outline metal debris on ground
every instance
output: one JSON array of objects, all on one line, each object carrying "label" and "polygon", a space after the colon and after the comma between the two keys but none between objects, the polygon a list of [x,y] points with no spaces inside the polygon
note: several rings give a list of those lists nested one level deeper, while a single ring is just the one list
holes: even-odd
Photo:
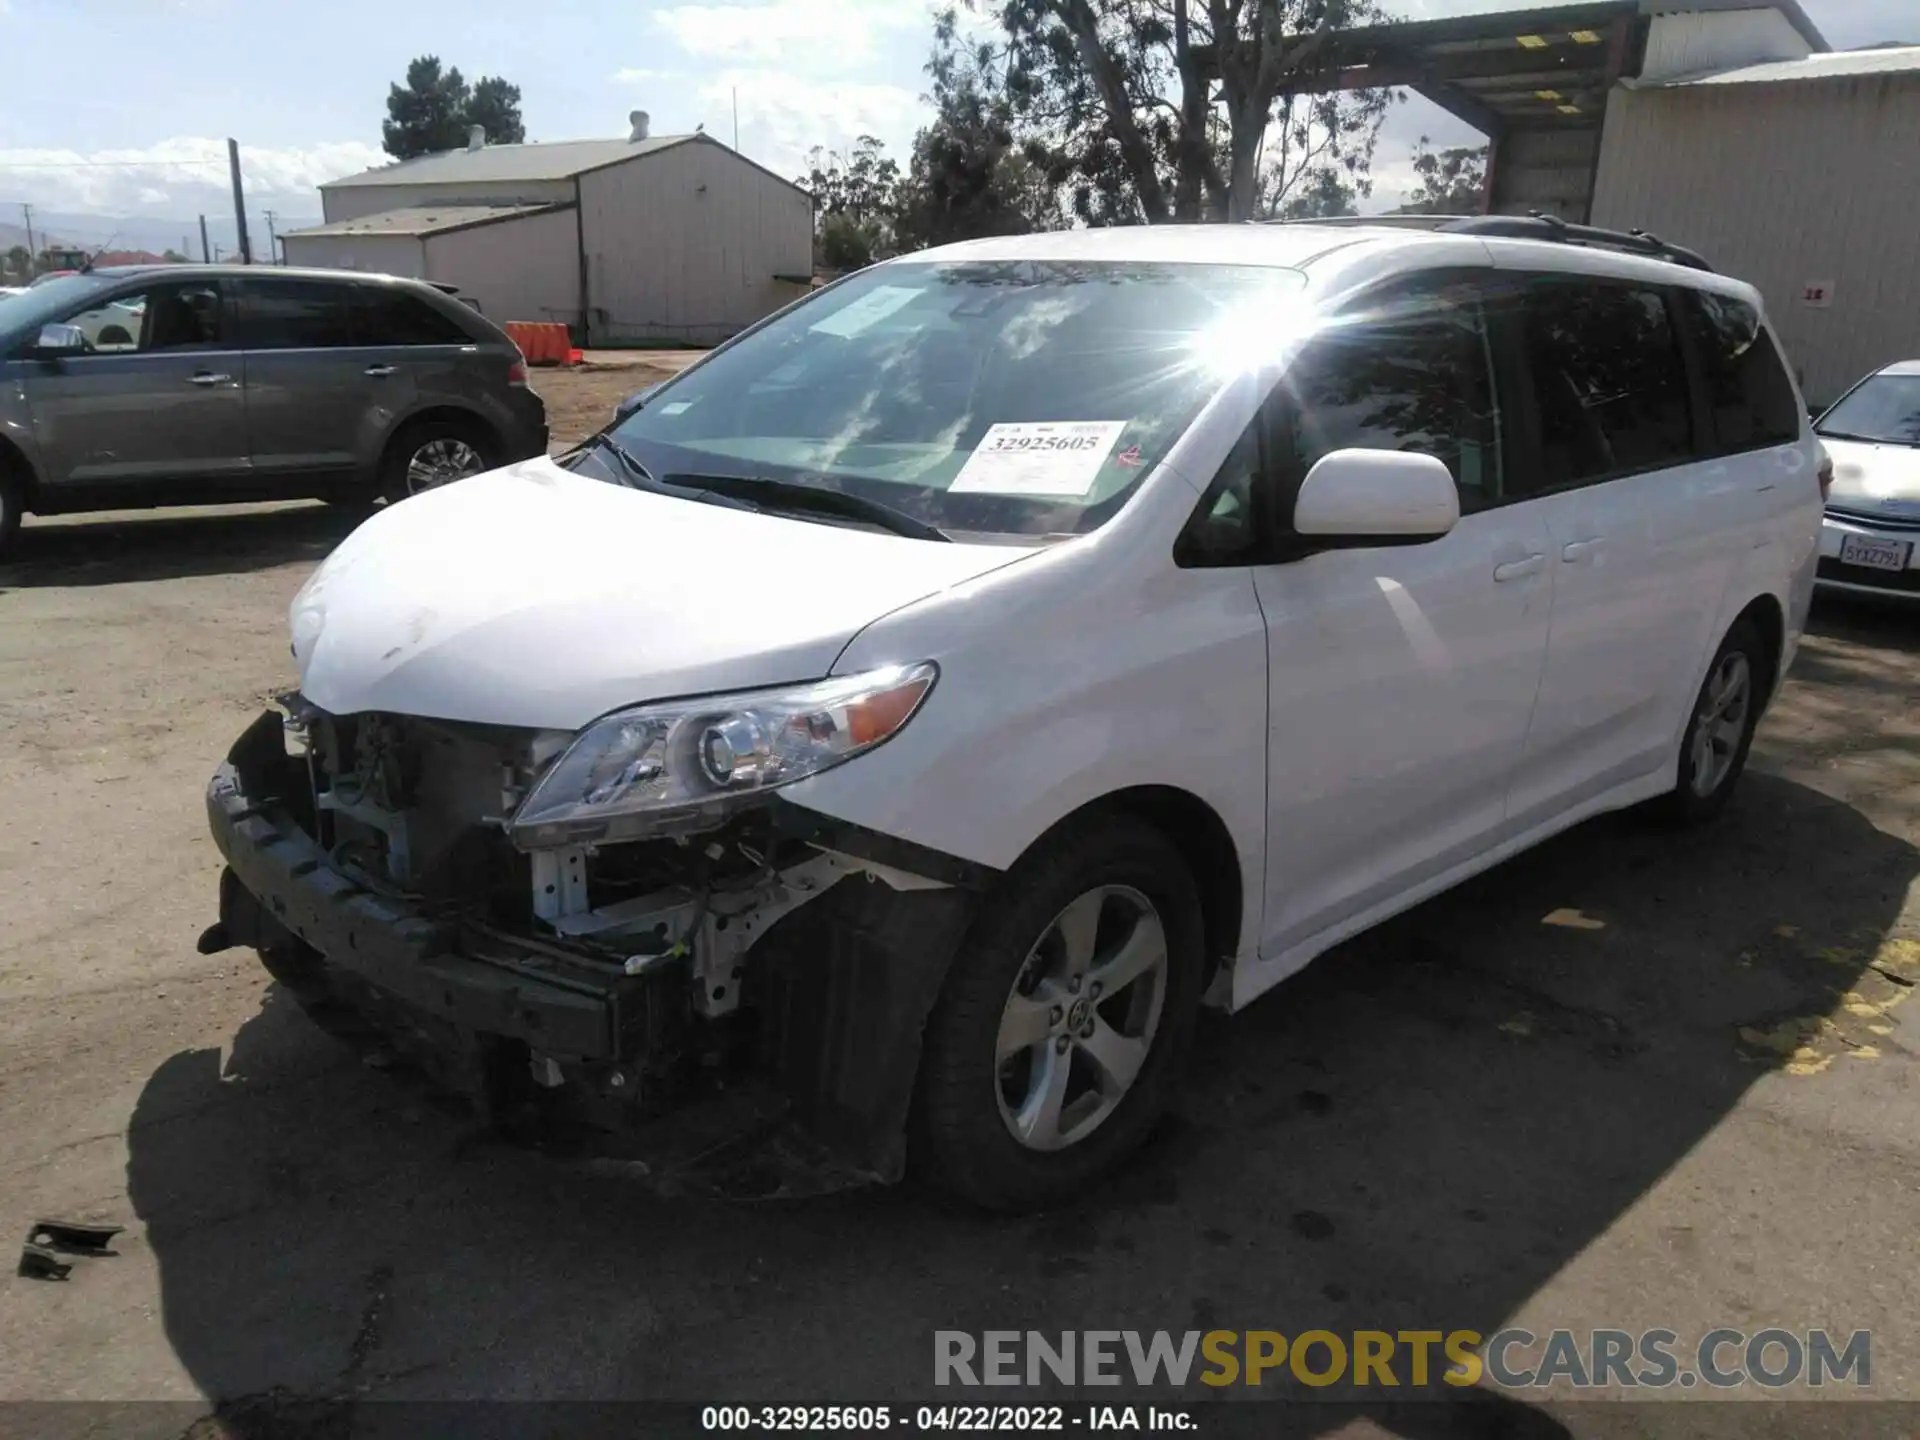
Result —
[{"label": "metal debris on ground", "polygon": [[39,1220],[30,1231],[17,1268],[20,1277],[51,1280],[66,1280],[73,1268],[72,1260],[63,1257],[92,1258],[110,1256],[117,1253],[108,1248],[114,1237],[123,1232],[124,1227],[93,1225],[57,1220]]}]

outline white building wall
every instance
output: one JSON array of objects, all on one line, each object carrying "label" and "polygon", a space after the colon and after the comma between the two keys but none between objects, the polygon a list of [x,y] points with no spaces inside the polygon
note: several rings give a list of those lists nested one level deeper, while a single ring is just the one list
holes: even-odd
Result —
[{"label": "white building wall", "polygon": [[775,276],[810,277],[812,261],[812,203],[809,196],[718,143],[700,139],[579,176],[583,235],[587,256],[591,344],[650,342],[716,343],[807,292],[806,280],[780,281]]},{"label": "white building wall", "polygon": [[559,203],[573,199],[572,179],[534,181],[450,182],[439,183],[330,186],[321,191],[324,221],[331,223],[407,207],[438,204]]},{"label": "white building wall", "polygon": [[485,316],[499,324],[515,321],[579,324],[579,277],[576,211],[569,209],[474,225],[425,237],[426,279],[458,286],[463,297],[478,300]]},{"label": "white building wall", "polygon": [[381,234],[303,236],[291,233],[281,238],[288,265],[343,269],[421,279],[425,274],[425,262],[421,240],[418,236]]},{"label": "white building wall", "polygon": [[[1703,253],[1716,268],[1757,285],[1811,400],[1826,404],[1862,374],[1920,353],[1920,73],[1893,74],[1770,83],[1708,84],[1661,90],[1615,90],[1608,109],[1594,204],[1594,223],[1611,228],[1640,227]],[[1808,297],[1809,286],[1825,287],[1824,297]]]},{"label": "white building wall", "polygon": [[1784,15],[1774,8],[1657,15],[1650,22],[1645,55],[1638,78],[1650,82],[1767,61],[1805,58],[1811,51],[1807,41]]}]

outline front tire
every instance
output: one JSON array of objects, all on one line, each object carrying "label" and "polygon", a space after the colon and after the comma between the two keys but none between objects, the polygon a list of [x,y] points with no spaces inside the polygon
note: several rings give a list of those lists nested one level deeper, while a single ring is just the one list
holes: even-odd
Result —
[{"label": "front tire", "polygon": [[382,461],[380,488],[389,504],[485,471],[497,465],[496,445],[478,423],[458,420],[428,420],[408,425],[390,442]]},{"label": "front tire", "polygon": [[1024,859],[1008,874],[997,907],[984,915],[957,956],[927,1030],[915,1102],[912,1163],[934,1183],[988,1209],[1015,1211],[1044,1207],[1081,1191],[1142,1143],[1165,1107],[1193,1029],[1204,959],[1204,931],[1196,887],[1181,855],[1160,832],[1130,816],[1107,814],[1072,825]]},{"label": "front tire", "polygon": [[1709,666],[1680,746],[1677,784],[1673,791],[1655,803],[1654,816],[1667,824],[1681,827],[1702,824],[1714,818],[1725,808],[1743,772],[1766,696],[1773,665],[1757,626],[1743,619],[1728,633]]}]

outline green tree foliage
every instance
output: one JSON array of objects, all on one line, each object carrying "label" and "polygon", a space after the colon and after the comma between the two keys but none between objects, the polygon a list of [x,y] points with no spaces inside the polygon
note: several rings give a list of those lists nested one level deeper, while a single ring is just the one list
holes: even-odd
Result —
[{"label": "green tree foliage", "polygon": [[1456,147],[1434,152],[1429,137],[1422,135],[1416,145],[1412,162],[1419,179],[1403,208],[1406,213],[1469,215],[1482,213],[1489,151],[1487,147]]},{"label": "green tree foliage", "polygon": [[415,58],[408,66],[405,86],[392,84],[387,101],[388,119],[382,123],[383,149],[397,160],[465,147],[472,123],[484,126],[489,143],[522,143],[526,137],[519,110],[520,90],[500,77],[483,77],[471,87],[456,67],[443,71],[439,57],[430,55]]},{"label": "green tree foliage", "polygon": [[1011,47],[988,38],[961,36],[958,12],[951,6],[936,16],[934,51],[927,67],[936,117],[916,136],[897,226],[902,249],[997,235],[1025,233],[1061,226],[1065,220],[1053,174],[1059,157],[1043,139],[1031,135],[1024,143],[1016,137],[1017,101],[1008,89]]},{"label": "green tree foliage", "polygon": [[885,155],[881,140],[862,134],[848,153],[838,155],[817,147],[809,155],[809,172],[796,182],[815,196],[815,264],[825,270],[848,270],[862,268],[894,253],[896,215],[900,204],[901,173],[897,162]]},{"label": "green tree foliage", "polygon": [[189,263],[187,256],[172,248],[168,248],[163,253],[161,258],[166,262],[176,264]]},{"label": "green tree foliage", "polygon": [[[1012,133],[1024,143],[1039,142],[1049,151],[1048,179],[1062,187],[1072,212],[1085,224],[1243,219],[1301,204],[1325,204],[1335,195],[1363,195],[1375,141],[1392,93],[1386,90],[1313,92],[1339,64],[1329,38],[1333,30],[1382,18],[1375,0],[967,0],[976,16],[997,22],[1008,46],[1005,89],[1011,103]],[[1315,178],[1330,170],[1336,183]]]},{"label": "green tree foliage", "polygon": [[5,269],[8,274],[15,277],[25,278],[30,274],[32,267],[32,257],[27,247],[23,244],[15,244],[6,251],[5,258]]}]

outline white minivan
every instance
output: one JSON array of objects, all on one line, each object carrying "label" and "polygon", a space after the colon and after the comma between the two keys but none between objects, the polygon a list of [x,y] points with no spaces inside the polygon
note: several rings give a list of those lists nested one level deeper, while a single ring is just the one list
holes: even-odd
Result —
[{"label": "white minivan", "polygon": [[210,823],[229,866],[205,949],[248,944],[297,996],[352,1008],[502,1117],[565,1117],[681,1156],[803,1136],[851,1176],[896,1178],[908,1165],[988,1207],[1040,1206],[1086,1185],[1142,1139],[1167,1101],[1200,1003],[1237,1010],[1343,939],[1594,814],[1646,802],[1681,822],[1715,815],[1739,778],[1756,723],[1792,661],[1813,587],[1825,481],[1821,452],[1753,289],[1653,240],[1525,219],[1389,225],[1255,225],[1087,230],[972,242],[899,258],[830,286],[715,350],[568,457],[527,461],[389,507],[347,538],[291,605],[300,689],[242,735],[209,787]]}]

